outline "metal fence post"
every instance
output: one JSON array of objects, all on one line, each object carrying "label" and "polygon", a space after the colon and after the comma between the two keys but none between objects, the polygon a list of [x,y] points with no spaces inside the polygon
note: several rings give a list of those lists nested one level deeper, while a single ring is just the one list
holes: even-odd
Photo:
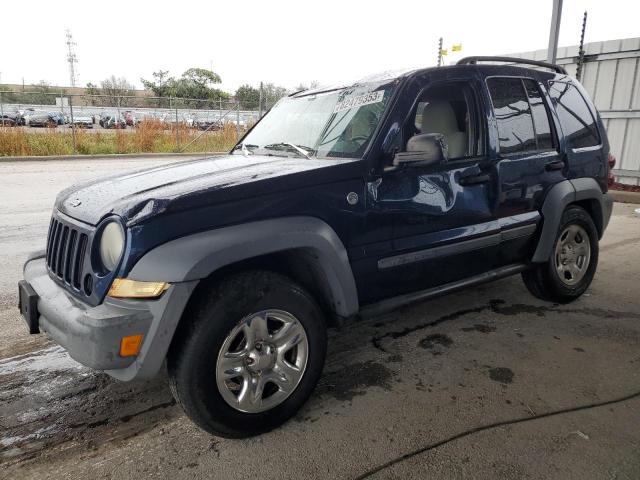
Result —
[{"label": "metal fence post", "polygon": [[0,91],[0,119],[2,119],[2,126],[6,125],[5,124],[4,117],[3,105],[2,94]]},{"label": "metal fence post", "polygon": [[178,114],[178,110],[177,101],[175,104],[175,118],[176,142],[176,149],[179,150],[180,141],[179,140],[179,129]]},{"label": "metal fence post", "polygon": [[236,127],[237,139],[241,138],[240,137],[240,102],[238,101],[236,105]]},{"label": "metal fence post", "polygon": [[74,119],[72,100],[72,96],[70,94],[69,96],[69,105],[71,121],[72,134],[73,150],[74,154],[77,154],[76,133]]}]

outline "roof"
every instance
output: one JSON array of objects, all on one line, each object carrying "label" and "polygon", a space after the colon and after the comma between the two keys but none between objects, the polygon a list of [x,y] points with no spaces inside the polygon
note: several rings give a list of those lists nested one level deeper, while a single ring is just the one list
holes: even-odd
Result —
[{"label": "roof", "polygon": [[[340,90],[365,84],[378,84],[387,83],[393,80],[400,78],[423,73],[435,69],[474,68],[480,67],[509,68],[532,70],[540,72],[539,68],[546,68],[552,70],[557,74],[566,75],[567,73],[563,67],[540,61],[535,61],[511,57],[486,57],[479,56],[462,58],[456,65],[452,65],[437,67],[434,66],[422,68],[409,68],[385,71],[366,76],[352,83],[344,83],[304,90],[292,93],[289,97],[300,97],[333,91]],[[480,62],[495,62],[488,64],[484,63],[481,65],[477,63]]]}]

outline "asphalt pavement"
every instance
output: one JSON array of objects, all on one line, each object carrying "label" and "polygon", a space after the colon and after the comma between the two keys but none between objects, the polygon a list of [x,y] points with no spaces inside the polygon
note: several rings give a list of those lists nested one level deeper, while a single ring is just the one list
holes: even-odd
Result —
[{"label": "asphalt pavement", "polygon": [[616,204],[609,228],[601,244],[600,264],[593,285],[581,299],[569,305],[555,305],[533,299],[516,276],[358,322],[330,332],[327,363],[318,388],[303,410],[282,428],[248,440],[228,440],[207,435],[192,424],[174,403],[163,375],[149,382],[121,383],[80,366],[42,336],[28,336],[16,307],[16,285],[26,253],[43,246],[55,193],[68,185],[90,177],[177,159],[156,160],[95,160],[0,163],[0,330],[0,478],[170,478],[174,479],[303,478],[636,479],[640,476],[640,218],[632,211],[640,205]]}]

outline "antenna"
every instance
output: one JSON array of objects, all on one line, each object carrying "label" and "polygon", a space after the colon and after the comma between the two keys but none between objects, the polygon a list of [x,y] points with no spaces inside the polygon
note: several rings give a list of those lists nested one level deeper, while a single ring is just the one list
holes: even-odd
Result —
[{"label": "antenna", "polygon": [[68,48],[67,59],[69,65],[69,69],[70,81],[71,87],[75,87],[77,82],[77,69],[76,65],[78,61],[74,51],[74,48],[77,44],[73,41],[73,37],[70,30],[68,28],[66,31],[66,43]]}]

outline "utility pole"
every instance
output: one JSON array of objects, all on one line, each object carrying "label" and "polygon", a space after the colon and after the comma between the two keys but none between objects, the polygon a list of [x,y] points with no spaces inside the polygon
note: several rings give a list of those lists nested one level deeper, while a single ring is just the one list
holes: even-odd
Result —
[{"label": "utility pole", "polygon": [[263,83],[261,80],[260,84],[259,95],[259,117],[257,118],[261,118],[262,117],[263,107]]},{"label": "utility pole", "polygon": [[585,54],[584,47],[584,41],[587,19],[587,11],[584,12],[582,27],[579,49],[579,51],[576,74],[576,78],[579,82],[581,80],[582,72],[584,61]]},{"label": "utility pole", "polygon": [[73,38],[70,30],[68,28],[66,31],[66,43],[68,48],[67,59],[69,66],[70,83],[71,87],[75,87],[77,82],[77,76],[76,65],[78,61],[74,51],[74,47],[76,44],[73,40]]},{"label": "utility pole", "polygon": [[550,30],[547,58],[547,63],[555,64],[557,59],[558,40],[561,21],[562,8],[563,0],[553,0],[553,6]]},{"label": "utility pole", "polygon": [[[2,89],[0,86],[0,119],[2,119],[2,124],[4,127],[4,115],[3,106],[2,95],[1,91]],[[0,72],[0,85],[1,83],[1,76],[2,72]]]},{"label": "utility pole", "polygon": [[443,43],[443,39],[441,36],[439,39],[438,54],[437,61],[437,65],[439,68],[442,64],[442,53]]}]

